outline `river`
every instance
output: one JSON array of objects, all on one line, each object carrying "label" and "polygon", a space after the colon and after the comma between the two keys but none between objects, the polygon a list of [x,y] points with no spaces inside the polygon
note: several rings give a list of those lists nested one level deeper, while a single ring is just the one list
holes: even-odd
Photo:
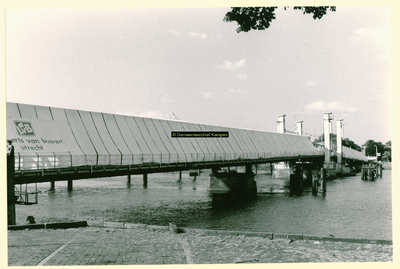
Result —
[{"label": "river", "polygon": [[104,178],[77,180],[73,182],[73,192],[67,192],[67,182],[56,182],[55,191],[49,191],[50,183],[38,183],[38,204],[30,205],[16,205],[17,224],[24,224],[28,215],[34,216],[37,223],[67,221],[99,220],[162,225],[173,223],[182,227],[269,232],[289,234],[303,234],[321,236],[333,235],[337,237],[377,239],[392,239],[392,184],[391,170],[383,170],[383,177],[372,181],[362,181],[360,174],[350,177],[327,180],[327,194],[313,194],[309,188],[304,189],[302,195],[291,195],[288,188],[288,179],[273,179],[270,173],[260,170],[255,179],[260,193],[253,201],[241,202],[216,203],[207,191],[209,176],[209,171],[204,171],[195,181],[184,171],[182,181],[178,181],[178,173],[148,174],[148,188],[142,187],[142,176],[132,176],[131,185],[127,185],[127,177]]}]

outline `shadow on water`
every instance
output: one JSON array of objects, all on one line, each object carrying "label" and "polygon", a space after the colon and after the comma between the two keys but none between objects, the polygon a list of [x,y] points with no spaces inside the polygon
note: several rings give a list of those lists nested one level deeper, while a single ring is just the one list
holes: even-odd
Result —
[{"label": "shadow on water", "polygon": [[228,208],[233,208],[240,207],[247,204],[252,203],[257,199],[257,195],[254,193],[223,193],[219,194],[209,194],[209,196],[211,200],[211,205],[213,209]]}]

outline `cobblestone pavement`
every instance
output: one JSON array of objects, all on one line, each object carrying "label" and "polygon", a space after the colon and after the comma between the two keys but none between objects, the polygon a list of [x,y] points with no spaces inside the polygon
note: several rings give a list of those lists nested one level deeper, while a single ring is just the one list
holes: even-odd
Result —
[{"label": "cobblestone pavement", "polygon": [[155,264],[221,264],[244,263],[292,263],[315,262],[381,262],[393,260],[393,254],[392,245],[350,243],[346,242],[314,241],[291,241],[284,239],[277,239],[271,240],[267,238],[225,235],[203,235],[192,231],[177,234],[167,231],[154,231],[146,229],[124,229],[104,227],[84,227],[86,228],[63,229],[49,229],[8,231],[8,266],[62,265],[116,265]]}]

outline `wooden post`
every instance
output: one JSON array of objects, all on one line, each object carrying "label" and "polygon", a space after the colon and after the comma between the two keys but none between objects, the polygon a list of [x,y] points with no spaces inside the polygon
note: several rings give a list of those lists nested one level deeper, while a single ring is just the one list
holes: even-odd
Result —
[{"label": "wooden post", "polygon": [[67,187],[68,191],[72,191],[73,189],[73,180],[72,179],[68,179],[68,182]]},{"label": "wooden post", "polygon": [[319,181],[318,177],[313,176],[312,179],[312,192],[314,193],[318,192],[318,185]]},{"label": "wooden post", "polygon": [[179,171],[179,181],[183,180],[182,179],[182,171]]},{"label": "wooden post", "polygon": [[378,175],[381,179],[382,177],[382,165],[383,164],[379,163],[377,165],[377,177]]},{"label": "wooden post", "polygon": [[14,182],[15,172],[15,161],[14,148],[12,145],[12,141],[8,139],[7,144],[8,142],[7,149],[7,207],[8,221],[8,225],[15,225],[16,223],[16,219],[15,204],[18,200],[18,196],[15,196],[14,190],[15,186],[15,180]]},{"label": "wooden post", "polygon": [[55,190],[55,181],[51,181],[50,184],[50,189],[51,191]]},{"label": "wooden post", "polygon": [[320,191],[323,193],[325,193],[327,189],[326,184],[326,170],[325,168],[321,168],[321,178],[320,183],[321,181],[320,187]]},{"label": "wooden post", "polygon": [[131,175],[128,175],[127,178],[127,184],[131,184]]},{"label": "wooden post", "polygon": [[147,187],[148,183],[148,177],[147,173],[144,173],[143,176],[143,186],[146,187]]}]

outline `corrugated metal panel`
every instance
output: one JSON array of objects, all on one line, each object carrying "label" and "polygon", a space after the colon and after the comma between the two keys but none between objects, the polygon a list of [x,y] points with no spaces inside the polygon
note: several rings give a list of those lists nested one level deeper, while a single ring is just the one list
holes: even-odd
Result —
[{"label": "corrugated metal panel", "polygon": [[122,136],[118,127],[112,114],[102,113],[103,119],[108,132],[111,139],[114,143],[115,145],[121,153],[122,157],[122,161],[121,164],[125,165],[132,164],[133,160],[133,156],[132,153],[126,144]]},{"label": "corrugated metal panel", "polygon": [[181,147],[178,145],[173,143],[171,137],[171,129],[169,125],[168,124],[167,125],[165,120],[153,119],[152,120],[153,124],[157,131],[159,135],[159,137],[162,141],[164,145],[169,153],[169,162],[172,163],[178,162],[178,152],[180,152],[180,154],[184,154],[182,151]]},{"label": "corrugated metal panel", "polygon": [[252,131],[252,134],[255,138],[257,142],[256,141],[260,157],[265,157],[266,153],[268,150],[267,144],[262,135],[261,132]]},{"label": "corrugated metal panel", "polygon": [[21,118],[18,106],[16,103],[12,103],[8,102],[6,104],[6,113],[7,117],[14,118]]},{"label": "corrugated metal panel", "polygon": [[[234,151],[231,145],[231,139],[233,144],[234,140],[230,137],[226,138],[220,137],[222,138],[210,138],[215,140],[220,143],[221,146],[224,150],[224,156],[225,160],[233,160],[235,155],[234,152]],[[216,126],[210,126],[212,131],[219,132],[227,131],[227,128]]]},{"label": "corrugated metal panel", "polygon": [[79,114],[82,120],[84,126],[89,136],[98,156],[97,159],[97,164],[100,165],[109,165],[110,163],[110,153],[106,148],[95,126],[90,112],[86,111],[78,111]]},{"label": "corrugated metal panel", "polygon": [[169,159],[170,157],[168,149],[166,147],[161,139],[160,140],[159,134],[152,121],[152,119],[148,118],[142,118],[147,130],[149,131],[150,136],[153,140],[156,146],[160,152],[161,153],[160,158],[160,162],[163,163],[169,163]]},{"label": "corrugated metal panel", "polygon": [[34,106],[35,110],[36,110],[37,118],[43,120],[53,120],[53,118],[51,114],[50,108],[49,107],[39,106]]},{"label": "corrugated metal panel", "polygon": [[18,103],[19,110],[22,118],[27,119],[37,119],[36,111],[35,110],[33,105],[19,104]]},{"label": "corrugated metal panel", "polygon": [[186,160],[186,156],[183,150],[181,145],[177,139],[172,139],[171,136],[171,131],[173,130],[169,123],[169,121],[165,121],[163,120],[161,121],[160,122],[160,128],[163,128],[165,132],[166,136],[164,137],[163,135],[163,140],[169,140],[169,141],[174,149],[175,154],[176,152],[176,158],[175,156],[172,162],[176,161],[177,162],[185,162]]},{"label": "corrugated metal panel", "polygon": [[358,160],[367,162],[368,160],[367,158],[363,153],[353,149],[343,146],[343,157],[349,159]]},{"label": "corrugated metal panel", "polygon": [[[186,163],[187,162],[192,162],[192,159],[194,160],[193,161],[197,161],[197,158],[192,158],[192,153],[195,153],[195,150],[190,140],[193,138],[181,138],[175,137],[177,138],[172,138],[170,139],[174,140],[179,143],[184,153]],[[170,125],[172,131],[176,131],[177,132],[181,131],[185,131],[185,129],[179,121],[169,121],[169,125]],[[180,159],[182,159],[181,156]]]},{"label": "corrugated metal panel", "polygon": [[92,133],[96,130],[100,138],[102,143],[107,150],[107,151],[110,155],[109,160],[109,164],[114,165],[120,165],[124,163],[122,158],[123,156],[121,152],[115,144],[111,137],[109,132],[106,126],[103,118],[102,113],[94,112],[90,112],[90,114],[94,124],[95,130],[91,130],[91,134]]},{"label": "corrugated metal panel", "polygon": [[229,130],[230,132],[230,136],[232,136],[237,144],[240,148],[241,149],[239,158],[244,159],[248,159],[249,157],[250,151],[249,147],[243,137],[242,134],[239,129],[234,128],[230,128]]},{"label": "corrugated metal panel", "polygon": [[[207,138],[202,138],[204,137],[196,139],[196,141],[197,143],[204,155],[204,159],[205,161],[214,160],[217,153],[217,150],[212,147],[207,141]],[[199,124],[189,123],[185,126],[187,126],[188,130],[197,131],[195,132],[200,132],[201,130],[199,126]]]},{"label": "corrugated metal panel", "polygon": [[[206,159],[206,155],[202,146],[202,142],[204,138],[194,138],[189,140],[195,152],[191,153],[193,159],[197,161],[205,161],[210,160],[210,156],[211,155],[207,154],[208,157]],[[188,123],[183,123],[182,126],[183,130],[186,131],[197,131],[194,125],[192,125]]]},{"label": "corrugated metal panel", "polygon": [[[80,146],[73,133],[67,118],[66,115],[65,110],[61,108],[58,108],[50,107],[50,110],[54,120],[59,121],[63,123],[58,126],[58,130],[64,134],[68,135],[71,139],[71,147],[67,147],[69,150],[70,155],[71,153],[72,166],[88,165],[89,163],[87,161],[87,157],[85,153]],[[79,148],[79,150],[70,150],[74,148],[75,143]]]},{"label": "corrugated metal panel", "polygon": [[[133,164],[139,164],[143,163],[143,152],[139,146],[138,142],[133,135],[128,125],[124,116],[120,115],[114,115],[116,122],[126,144],[132,153],[133,155]],[[148,150],[147,145],[143,144],[142,147],[145,147],[144,151],[148,154],[152,153]]]},{"label": "corrugated metal panel", "polygon": [[[204,140],[207,145],[214,150],[215,154],[213,159],[212,157],[212,160],[223,160],[224,156],[224,150],[221,146],[216,139],[210,138],[205,138]],[[208,125],[203,125],[199,124],[198,127],[200,132],[209,132],[211,129],[212,128]]]},{"label": "corrugated metal panel", "polygon": [[[76,140],[82,150],[85,154],[87,163],[89,165],[96,165],[97,163],[97,154],[86,131],[84,126],[77,111],[75,110],[65,109],[65,114],[68,120],[69,126],[70,126]],[[54,117],[54,112],[53,115]]]},{"label": "corrugated metal panel", "polygon": [[136,123],[137,128],[141,134],[147,145],[148,145],[152,152],[152,162],[159,163],[161,162],[161,152],[160,150],[155,143],[145,124],[143,120],[143,118],[137,117],[133,117],[133,118]]},{"label": "corrugated metal panel", "polygon": [[133,137],[137,142],[140,149],[143,155],[142,158],[142,163],[148,163],[153,161],[153,154],[157,154],[157,149],[150,147],[144,138],[133,116],[124,116],[126,122],[130,130]]},{"label": "corrugated metal panel", "polygon": [[[39,121],[34,123],[39,138],[55,140],[59,137],[63,137],[63,146],[47,145],[46,150],[35,154],[25,153],[18,147],[18,158],[21,159],[21,154],[26,154],[18,165],[23,164],[23,169],[29,169],[86,165],[98,164],[102,165],[113,164],[117,165],[124,164],[155,162],[169,163],[242,159],[265,157],[294,156],[309,154],[315,154],[315,150],[309,138],[293,135],[281,134],[198,124],[109,114],[11,103],[7,103],[7,113],[18,119],[20,112],[26,120]],[[171,131],[191,131],[206,132],[229,131],[229,138],[171,138]],[[356,152],[345,150],[343,154],[354,158],[366,158]],[[11,122],[7,122],[7,136],[16,136],[12,128],[12,117]]]}]

